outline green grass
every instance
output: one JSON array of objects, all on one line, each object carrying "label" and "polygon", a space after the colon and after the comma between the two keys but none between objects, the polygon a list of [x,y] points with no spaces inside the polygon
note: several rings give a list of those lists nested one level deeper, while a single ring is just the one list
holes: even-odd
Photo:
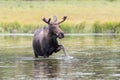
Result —
[{"label": "green grass", "polygon": [[94,34],[95,33],[120,33],[120,21],[119,23],[117,22],[108,22],[104,23],[96,22],[93,24],[93,30],[92,28]]},{"label": "green grass", "polygon": [[0,32],[7,33],[12,33],[16,32],[23,33],[30,33],[34,32],[34,30],[42,26],[38,25],[28,24],[24,24],[24,25],[17,22],[7,23],[1,22],[0,25]]},{"label": "green grass", "polygon": [[[68,19],[62,24],[65,31],[65,32],[70,33],[75,33],[94,32],[96,33],[101,32],[108,32],[106,31],[111,30],[112,27],[111,26],[115,24],[118,25],[119,25],[120,19],[120,1],[118,0],[79,0],[81,1],[75,0],[69,0],[49,1],[30,1],[15,0],[11,1],[0,1],[0,32],[10,32],[14,29],[17,29],[19,33],[20,32],[31,32],[35,29],[42,26],[46,25],[42,20],[43,17],[49,18],[55,15],[58,17],[58,21],[60,21],[64,15],[68,15]],[[119,27],[117,27],[116,31],[119,32]],[[110,28],[108,28],[108,24]],[[108,30],[106,30],[107,28]],[[97,21],[99,22],[96,22]],[[6,26],[3,26],[4,25]]]},{"label": "green grass", "polygon": [[[97,21],[95,22],[91,25],[88,25],[86,22],[82,22],[78,24],[75,24],[65,23],[61,25],[63,27],[61,27],[64,32],[67,33],[120,33],[120,22],[109,22],[101,23]],[[17,22],[9,23],[5,23],[1,22],[0,25],[0,32],[5,33],[16,33],[14,32],[23,33],[33,33],[37,28],[44,27],[41,25],[25,24],[23,25]]]}]

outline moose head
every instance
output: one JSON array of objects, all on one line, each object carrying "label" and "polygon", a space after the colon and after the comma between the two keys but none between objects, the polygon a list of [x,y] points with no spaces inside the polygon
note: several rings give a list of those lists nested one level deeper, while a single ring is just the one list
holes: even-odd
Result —
[{"label": "moose head", "polygon": [[59,38],[59,39],[64,38],[64,33],[61,29],[60,24],[66,20],[67,16],[64,16],[62,21],[58,22],[57,21],[57,17],[55,15],[53,18],[53,22],[51,22],[51,18],[48,19],[44,18],[43,19],[44,22],[48,24],[49,29],[49,33],[52,35],[54,35]]}]

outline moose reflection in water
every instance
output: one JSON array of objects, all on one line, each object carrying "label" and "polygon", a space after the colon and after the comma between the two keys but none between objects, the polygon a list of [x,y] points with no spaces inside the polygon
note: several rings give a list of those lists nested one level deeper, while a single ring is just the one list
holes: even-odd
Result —
[{"label": "moose reflection in water", "polygon": [[57,23],[57,19],[55,15],[53,18],[54,20],[55,21],[51,22],[50,23],[51,19],[50,17],[48,20],[45,18],[43,18],[43,21],[49,25],[46,27],[37,29],[34,33],[33,44],[33,46],[35,57],[41,56],[48,57],[53,54],[54,51],[55,53],[61,50],[62,48],[64,52],[64,47],[63,45],[59,45],[57,39],[57,38],[61,39],[64,38],[64,33],[60,28],[60,24],[65,21],[67,17],[65,16],[64,16],[62,21],[58,22]]},{"label": "moose reflection in water", "polygon": [[42,60],[35,60],[34,63],[34,76],[35,80],[38,79],[46,79],[44,78],[53,79],[54,78],[55,80],[58,76],[57,72],[58,74],[60,70],[60,66],[57,60],[55,59],[50,60],[48,59],[42,59],[44,60],[40,59]]},{"label": "moose reflection in water", "polygon": [[33,51],[31,45],[32,36],[13,36],[15,37],[7,36],[1,36],[0,39],[0,80],[120,80],[120,35],[115,35],[115,37],[111,37],[111,35],[97,36],[92,35],[90,36],[86,35],[88,36],[76,36],[78,37],[72,36],[66,36],[66,38],[62,40],[61,39],[61,43],[65,45],[67,48],[68,55],[70,55],[74,57],[73,59],[66,59],[61,58],[60,54],[56,54],[49,57],[51,58],[37,58],[37,59],[32,57],[33,55]]}]

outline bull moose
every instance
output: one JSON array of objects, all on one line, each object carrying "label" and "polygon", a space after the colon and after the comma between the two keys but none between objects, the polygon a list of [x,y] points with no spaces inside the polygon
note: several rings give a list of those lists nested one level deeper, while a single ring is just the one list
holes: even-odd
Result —
[{"label": "bull moose", "polygon": [[33,40],[33,44],[34,54],[36,58],[39,56],[48,57],[53,54],[54,51],[55,53],[61,50],[62,48],[64,52],[64,47],[63,45],[59,45],[57,39],[57,38],[61,39],[64,38],[64,32],[61,30],[60,25],[60,24],[66,20],[67,16],[64,16],[62,20],[63,21],[57,22],[57,18],[55,15],[53,18],[53,22],[51,22],[51,18],[47,19],[45,18],[41,19],[46,23],[48,24],[48,26],[41,28],[40,28],[36,30],[35,29]]}]

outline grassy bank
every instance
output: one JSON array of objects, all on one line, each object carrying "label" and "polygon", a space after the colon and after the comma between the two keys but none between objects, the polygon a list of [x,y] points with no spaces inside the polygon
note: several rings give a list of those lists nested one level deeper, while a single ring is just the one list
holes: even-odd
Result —
[{"label": "grassy bank", "polygon": [[[1,0],[0,3],[0,32],[33,32],[36,28],[41,27],[46,24],[41,20],[44,17],[48,18],[54,16],[55,14],[58,18],[58,20],[62,20],[60,19],[65,15],[69,16],[65,23],[62,24],[64,31],[68,33],[75,33],[80,32],[78,33],[91,32],[96,32],[94,33],[103,32],[119,32],[120,14],[120,1],[118,0],[79,0],[66,0],[48,1],[50,0],[42,1],[21,1],[23,0],[3,1]],[[114,25],[117,26],[114,30]]]},{"label": "grassy bank", "polygon": [[[120,33],[120,22],[109,22],[101,23],[97,21],[92,24],[87,24],[86,22],[82,22],[78,24],[74,24],[66,23],[62,24],[62,27],[61,27],[65,33]],[[27,24],[21,24],[17,22],[9,23],[5,23],[1,22],[0,25],[0,32],[5,33],[17,33],[15,32],[20,33],[31,33],[38,28],[45,26],[43,25],[39,25],[29,24],[25,25]]]}]

